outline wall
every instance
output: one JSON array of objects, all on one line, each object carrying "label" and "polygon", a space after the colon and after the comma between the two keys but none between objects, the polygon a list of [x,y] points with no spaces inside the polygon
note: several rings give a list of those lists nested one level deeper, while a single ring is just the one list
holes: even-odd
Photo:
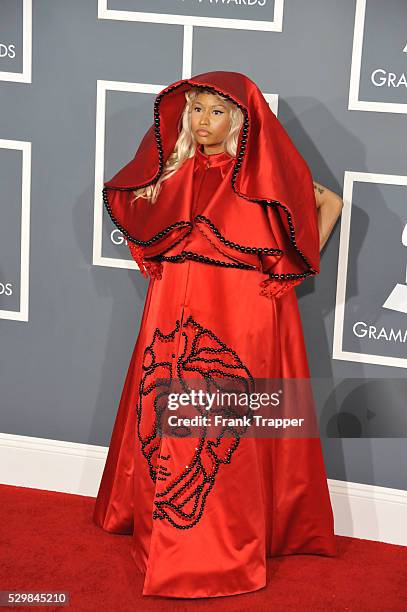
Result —
[{"label": "wall", "polygon": [[[407,6],[398,0],[337,3],[333,0],[225,2],[186,0],[109,0],[108,8],[102,1],[56,0],[2,0],[0,7],[0,174],[2,223],[0,227],[1,431],[10,434],[104,446],[108,445],[126,371],[137,336],[147,286],[102,207],[100,186],[133,156],[142,135],[151,123],[154,94],[171,82],[210,70],[235,70],[249,75],[276,104],[276,114],[309,164],[314,179],[340,194],[346,202],[344,212],[323,252],[321,275],[297,288],[312,375],[322,381],[318,404],[328,477],[341,480],[407,490],[406,416],[404,382],[407,364],[406,344],[400,340],[406,329],[406,252],[401,239],[406,220],[405,117],[407,102],[402,70],[407,40],[404,26]],[[370,338],[362,334],[369,324],[378,330]],[[388,72],[396,74],[389,86]]]}]

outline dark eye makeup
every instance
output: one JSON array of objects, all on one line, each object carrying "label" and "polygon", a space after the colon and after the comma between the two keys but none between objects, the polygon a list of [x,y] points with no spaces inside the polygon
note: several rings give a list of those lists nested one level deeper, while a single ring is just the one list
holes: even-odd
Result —
[{"label": "dark eye makeup", "polygon": [[[221,113],[219,114],[224,114],[224,112],[219,109],[214,109],[214,112]],[[195,105],[194,110],[199,109],[197,110],[201,110],[201,107],[197,106],[196,107]]]}]

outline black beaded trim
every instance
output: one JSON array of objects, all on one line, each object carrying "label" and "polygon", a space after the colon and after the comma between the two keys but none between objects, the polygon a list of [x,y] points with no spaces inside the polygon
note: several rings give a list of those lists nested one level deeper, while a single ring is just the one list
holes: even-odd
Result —
[{"label": "black beaded trim", "polygon": [[[275,207],[277,206],[283,209],[286,216],[290,234],[290,239],[293,246],[308,268],[307,272],[301,273],[284,273],[280,274],[272,273],[268,274],[269,277],[282,280],[289,279],[305,278],[310,275],[314,275],[318,272],[312,268],[309,262],[297,245],[295,237],[295,231],[291,215],[287,207],[283,205],[277,200],[268,200],[255,198],[251,198],[239,192],[235,186],[236,179],[243,159],[247,141],[247,136],[249,129],[249,121],[247,109],[228,94],[212,86],[197,84],[192,81],[185,79],[178,83],[167,87],[161,93],[157,95],[154,104],[154,126],[155,134],[159,155],[159,167],[156,176],[150,181],[144,184],[128,188],[123,188],[117,187],[112,189],[127,191],[131,191],[154,184],[162,174],[164,167],[164,154],[161,141],[160,124],[160,106],[163,96],[185,85],[211,91],[228,99],[239,107],[243,114],[244,118],[244,123],[242,129],[242,137],[240,143],[240,149],[236,157],[231,181],[232,187],[236,194],[249,201]],[[112,213],[107,197],[107,188],[103,187],[103,198],[111,219],[125,236],[129,240],[137,244],[145,245],[150,244],[160,238],[176,226],[189,226],[192,224],[187,221],[178,221],[159,233],[148,241],[140,241],[129,235],[119,224]]]},{"label": "black beaded trim", "polygon": [[[156,508],[153,512],[152,519],[165,519],[174,527],[180,529],[188,529],[194,526],[202,517],[205,507],[206,498],[215,484],[215,478],[221,464],[230,464],[232,456],[239,444],[241,436],[235,428],[228,427],[232,434],[224,458],[216,455],[216,448],[221,444],[224,433],[220,434],[215,440],[206,440],[206,434],[198,440],[193,460],[179,476],[161,491],[157,491],[155,503]],[[235,351],[222,342],[212,331],[202,326],[190,316],[182,325],[183,329],[190,325],[197,331],[189,348],[188,344],[189,338],[185,331],[180,331],[185,340],[185,346],[176,363],[177,376],[185,390],[189,390],[187,379],[183,377],[183,372],[197,371],[207,382],[208,387],[216,385],[212,375],[225,376],[225,372],[217,369],[205,370],[188,363],[189,360],[194,363],[201,352],[211,352],[217,354],[230,355],[234,363],[228,363],[221,359],[213,359],[225,368],[239,370],[244,376],[227,371],[227,379],[234,378],[246,387],[254,388],[254,379]],[[152,454],[158,450],[158,459],[168,460],[171,455],[162,455],[160,451],[160,439],[158,435],[157,420],[161,414],[156,401],[165,394],[158,394],[154,400],[157,417],[154,421],[153,430],[147,439],[142,439],[140,433],[140,424],[142,405],[142,399],[155,385],[144,386],[145,381],[158,367],[160,371],[167,367],[172,375],[171,362],[159,362],[154,351],[154,345],[157,339],[166,342],[174,341],[175,335],[181,328],[180,320],[176,320],[175,328],[168,334],[164,334],[156,327],[151,344],[146,347],[144,352],[143,369],[145,373],[140,382],[137,410],[137,430],[143,454],[147,460],[151,479],[155,482],[159,480],[166,481],[171,474],[166,466],[157,462],[157,468],[153,465]],[[197,347],[203,335],[208,335],[220,348],[205,346],[199,349]],[[205,450],[211,460],[212,466],[211,474],[206,472],[202,463],[201,454]],[[194,497],[193,510],[188,513],[183,511],[184,506]],[[181,502],[175,502],[190,487],[192,492]],[[174,520],[166,510],[169,506],[179,520]],[[233,410],[225,407],[225,416],[233,416]],[[199,357],[204,363],[210,360]],[[246,414],[251,413],[248,407]],[[149,446],[153,441],[153,449]]]},{"label": "black beaded trim", "polygon": [[[106,186],[103,190],[103,198],[105,205],[110,217],[114,223],[123,234],[127,240],[132,242],[138,245],[147,246],[155,242],[160,239],[176,227],[190,227],[190,231],[181,238],[185,238],[192,230],[193,226],[191,222],[187,221],[178,221],[172,224],[166,228],[160,231],[154,236],[152,238],[145,241],[136,239],[127,232],[121,225],[114,216],[109,203],[107,194],[107,190]],[[123,191],[129,191],[132,189],[124,189],[120,188],[119,190]]]},{"label": "black beaded trim", "polygon": [[[151,459],[154,452],[158,450],[160,446],[157,436],[157,423],[155,420],[153,429],[150,435],[146,439],[141,438],[140,429],[141,414],[142,404],[141,399],[155,388],[155,383],[149,386],[145,387],[145,380],[153,366],[156,366],[156,357],[153,348],[154,343],[157,337],[166,342],[174,340],[175,334],[180,330],[180,321],[177,319],[174,330],[165,336],[157,327],[153,335],[153,339],[150,345],[145,348],[143,357],[142,370],[145,372],[140,382],[139,389],[139,400],[136,407],[137,419],[137,432],[141,447],[142,452],[148,463],[150,476],[154,482],[157,477],[157,469],[153,464]],[[171,362],[163,362],[159,364],[163,369],[166,368],[171,372]],[[157,405],[158,395],[155,399],[155,409],[158,410]],[[152,441],[154,441],[154,445],[150,446]],[[150,363],[146,364],[147,363],[150,357]]]},{"label": "black beaded trim", "polygon": [[161,254],[156,256],[156,259],[160,261],[168,261],[176,263],[181,263],[188,259],[201,262],[220,266],[229,268],[250,269],[250,270],[257,269],[256,267],[248,264],[226,262],[219,260],[214,259],[191,251],[187,251],[183,250],[180,254],[171,256],[166,256]]},{"label": "black beaded trim", "polygon": [[[283,209],[286,215],[289,228],[291,242],[299,255],[306,265],[308,266],[309,270],[303,273],[283,273],[279,274],[273,273],[268,273],[268,277],[282,280],[286,279],[290,279],[305,278],[310,275],[314,275],[318,272],[313,269],[308,261],[302,252],[297,245],[296,241],[295,234],[294,226],[292,220],[292,216],[288,210],[288,208],[277,201],[271,201],[265,200],[264,203],[268,206],[278,206]],[[261,200],[252,200],[254,201],[261,202]]]},{"label": "black beaded trim", "polygon": [[201,220],[206,223],[221,242],[227,246],[238,250],[242,252],[249,253],[277,254],[283,254],[282,249],[263,248],[243,246],[233,242],[226,239],[212,222],[208,218],[203,215],[197,215],[194,219]]}]

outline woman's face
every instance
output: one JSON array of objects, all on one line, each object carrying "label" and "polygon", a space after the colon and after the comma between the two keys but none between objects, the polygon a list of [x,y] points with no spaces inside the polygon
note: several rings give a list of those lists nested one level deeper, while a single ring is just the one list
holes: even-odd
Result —
[{"label": "woman's face", "polygon": [[209,93],[199,93],[192,104],[191,117],[191,130],[198,144],[202,144],[206,154],[216,153],[224,151],[224,142],[229,133],[231,120],[229,114],[229,109],[216,95]]}]

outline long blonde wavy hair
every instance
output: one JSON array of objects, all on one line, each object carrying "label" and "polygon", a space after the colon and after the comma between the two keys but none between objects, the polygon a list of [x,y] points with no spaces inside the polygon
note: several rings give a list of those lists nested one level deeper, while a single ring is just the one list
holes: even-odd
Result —
[{"label": "long blonde wavy hair", "polygon": [[[161,187],[161,183],[169,178],[182,166],[186,159],[194,156],[198,144],[191,129],[191,114],[194,102],[199,93],[213,93],[212,90],[199,87],[194,87],[184,92],[186,103],[179,121],[178,129],[179,135],[173,151],[169,156],[167,160],[161,175],[155,184],[132,191],[134,197],[129,203],[135,202],[140,197],[148,199],[151,203],[155,203],[158,197]],[[224,142],[225,146],[225,151],[232,156],[236,156],[239,135],[240,129],[243,123],[243,114],[237,105],[228,99],[218,94],[215,94],[217,98],[223,102],[228,109],[231,122],[229,134]]]}]

